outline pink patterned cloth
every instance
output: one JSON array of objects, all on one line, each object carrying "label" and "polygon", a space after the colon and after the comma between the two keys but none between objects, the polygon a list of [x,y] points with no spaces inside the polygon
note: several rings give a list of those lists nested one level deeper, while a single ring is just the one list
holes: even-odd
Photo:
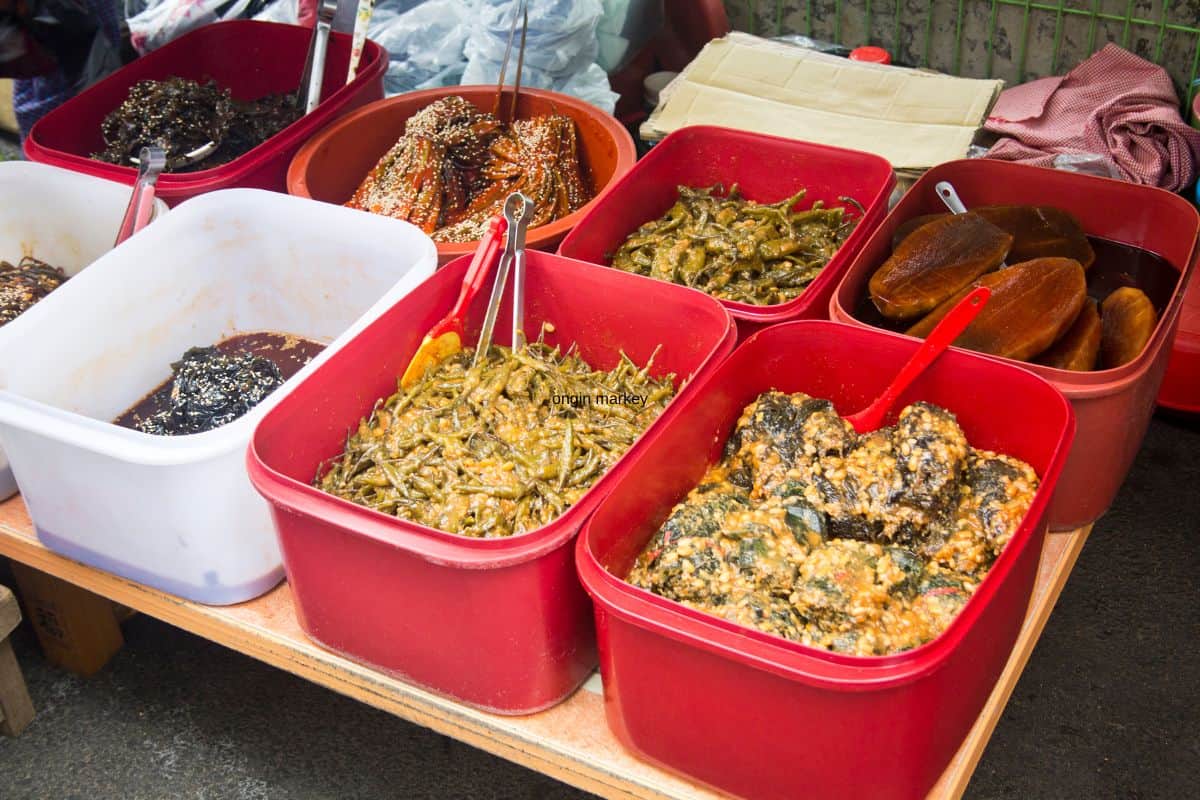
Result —
[{"label": "pink patterned cloth", "polygon": [[1133,182],[1158,186],[1180,192],[1196,179],[1196,164],[1200,159],[1200,131],[1187,125],[1179,115],[1176,91],[1165,70],[1111,43],[1064,76],[1041,79],[1003,91],[986,123],[987,130],[1012,138],[1002,138],[987,152],[987,157],[1050,166],[1056,154],[1093,153],[1108,156],[1122,175]]}]

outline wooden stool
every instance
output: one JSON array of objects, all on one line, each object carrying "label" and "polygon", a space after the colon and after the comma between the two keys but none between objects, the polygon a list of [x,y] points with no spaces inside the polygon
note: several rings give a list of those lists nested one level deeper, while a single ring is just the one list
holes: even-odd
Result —
[{"label": "wooden stool", "polygon": [[0,585],[0,733],[10,736],[17,736],[34,717],[34,709],[12,647],[9,636],[22,619],[16,598],[8,588]]}]

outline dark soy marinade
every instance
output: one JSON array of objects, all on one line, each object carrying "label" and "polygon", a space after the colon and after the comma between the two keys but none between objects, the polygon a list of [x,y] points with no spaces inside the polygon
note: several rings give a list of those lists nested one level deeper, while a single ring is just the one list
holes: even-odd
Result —
[{"label": "dark soy marinade", "polygon": [[1039,482],[1032,467],[1014,458],[971,448],[950,411],[922,402],[905,407],[894,426],[861,435],[826,401],[803,394],[764,393],[743,412],[721,458],[651,538],[626,578],[630,583],[709,614],[811,646],[854,655],[884,655],[914,648],[938,636],[966,603],[1025,517]]},{"label": "dark soy marinade", "polygon": [[296,373],[324,348],[323,344],[294,335],[274,332],[250,332],[229,337],[212,347],[192,348],[179,361],[172,364],[173,375],[114,421],[116,425],[157,435],[184,435],[211,430],[231,422],[244,414]]}]

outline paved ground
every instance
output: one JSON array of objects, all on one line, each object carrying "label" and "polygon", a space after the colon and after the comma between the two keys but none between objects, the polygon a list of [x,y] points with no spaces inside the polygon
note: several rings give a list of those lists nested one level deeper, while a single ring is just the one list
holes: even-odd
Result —
[{"label": "paved ground", "polygon": [[[27,630],[16,641],[40,715],[20,739],[0,741],[0,795],[4,800],[71,799],[304,800],[322,798],[484,798],[564,800],[586,796],[554,781],[359,704],[147,618],[138,617],[125,624],[126,648],[97,676],[86,682],[45,666]],[[1200,727],[1200,583],[1200,425],[1158,419],[1113,511],[1097,526],[967,792],[972,799],[1097,798],[1193,798],[1200,757],[1196,734]]]}]

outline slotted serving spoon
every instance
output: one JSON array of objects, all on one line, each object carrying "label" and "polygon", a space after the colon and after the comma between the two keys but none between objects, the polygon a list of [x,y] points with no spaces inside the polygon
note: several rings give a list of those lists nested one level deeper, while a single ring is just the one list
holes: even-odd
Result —
[{"label": "slotted serving spoon", "polygon": [[934,328],[922,344],[878,398],[864,409],[846,417],[858,433],[867,433],[879,429],[898,398],[952,343],[980,313],[991,295],[990,287],[982,286],[976,288],[955,305]]}]

